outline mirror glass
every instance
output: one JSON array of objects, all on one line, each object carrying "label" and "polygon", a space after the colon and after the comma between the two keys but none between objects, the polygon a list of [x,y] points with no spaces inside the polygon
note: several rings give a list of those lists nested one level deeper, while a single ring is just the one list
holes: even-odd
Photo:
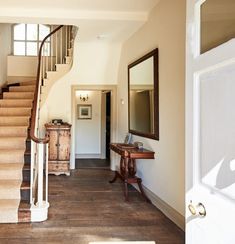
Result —
[{"label": "mirror glass", "polygon": [[156,49],[134,62],[128,66],[129,107],[129,131],[130,133],[154,139],[159,139],[158,126],[159,128],[158,117],[158,50]]}]

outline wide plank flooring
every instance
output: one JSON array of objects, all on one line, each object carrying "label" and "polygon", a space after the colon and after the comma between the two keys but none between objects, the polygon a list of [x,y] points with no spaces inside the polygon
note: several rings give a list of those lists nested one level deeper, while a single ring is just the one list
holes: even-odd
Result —
[{"label": "wide plank flooring", "polygon": [[132,187],[130,187],[130,203],[123,202],[122,183],[118,181],[112,185],[107,182],[112,178],[113,174],[111,171],[103,169],[80,169],[72,171],[70,178],[67,176],[49,176],[49,199],[50,203],[49,216],[47,221],[41,223],[21,224],[0,224],[0,243],[12,243],[16,244],[20,243],[24,244],[31,243],[70,243],[87,244],[92,241],[156,241],[156,244],[184,244],[184,232],[182,231],[168,219],[154,206],[143,201],[139,193]]}]

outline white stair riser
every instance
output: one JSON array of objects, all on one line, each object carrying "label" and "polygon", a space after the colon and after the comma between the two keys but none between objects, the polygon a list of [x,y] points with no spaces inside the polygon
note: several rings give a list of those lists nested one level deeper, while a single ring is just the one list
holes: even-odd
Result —
[{"label": "white stair riser", "polygon": [[68,49],[68,56],[71,57],[73,53],[73,48],[69,48],[71,49]]},{"label": "white stair riser", "polygon": [[65,59],[65,63],[67,64],[71,64],[72,60],[72,57],[68,56],[66,56]]},{"label": "white stair riser", "polygon": [[59,72],[63,73],[64,72],[68,72],[70,68],[70,65],[68,64],[56,64],[56,71]]}]

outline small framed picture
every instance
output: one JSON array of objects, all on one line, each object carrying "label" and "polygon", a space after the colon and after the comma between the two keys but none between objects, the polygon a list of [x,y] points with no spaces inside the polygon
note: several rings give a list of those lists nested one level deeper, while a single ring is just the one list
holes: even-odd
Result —
[{"label": "small framed picture", "polygon": [[78,119],[92,119],[92,105],[83,105],[79,104],[78,103],[77,108]]}]

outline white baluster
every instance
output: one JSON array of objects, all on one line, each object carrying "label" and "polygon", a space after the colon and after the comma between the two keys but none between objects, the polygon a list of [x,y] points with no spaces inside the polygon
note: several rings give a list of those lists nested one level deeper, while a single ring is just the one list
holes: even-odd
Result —
[{"label": "white baluster", "polygon": [[45,153],[46,151],[45,156],[45,178],[46,176],[45,185],[46,183],[45,188],[45,192],[46,196],[45,197],[45,201],[48,202],[48,142],[45,146]]},{"label": "white baluster", "polygon": [[46,47],[47,47],[46,50],[46,71],[49,71],[49,43],[45,43]]},{"label": "white baluster", "polygon": [[37,201],[38,199],[37,205],[38,207],[42,207],[43,205],[43,172],[44,156],[44,144],[38,144],[38,196]]},{"label": "white baluster", "polygon": [[68,42],[67,37],[68,39],[67,35],[68,33],[67,32],[68,30],[66,25],[65,27],[65,56],[67,56],[67,49],[68,47],[67,40]]},{"label": "white baluster", "polygon": [[[53,44],[54,36],[53,34],[50,38],[50,71],[54,70],[53,69],[53,59],[52,61],[53,57]],[[51,31],[53,31],[54,27],[53,29],[53,25],[51,28]]]},{"label": "white baluster", "polygon": [[35,152],[36,154],[35,147],[36,146],[35,144],[32,139],[31,141],[31,159],[30,163],[31,161],[30,166],[30,204],[33,204],[33,196],[34,186],[33,188],[34,182],[34,174],[35,158]]},{"label": "white baluster", "polygon": [[63,44],[62,46],[63,40],[63,33],[62,29],[64,28],[61,28],[60,31],[60,64],[64,63],[63,62]]},{"label": "white baluster", "polygon": [[58,54],[57,56],[58,52],[58,30],[55,35],[55,46],[56,50],[55,51],[56,55],[54,56],[56,56],[55,61],[55,65],[57,62],[57,58]]}]

